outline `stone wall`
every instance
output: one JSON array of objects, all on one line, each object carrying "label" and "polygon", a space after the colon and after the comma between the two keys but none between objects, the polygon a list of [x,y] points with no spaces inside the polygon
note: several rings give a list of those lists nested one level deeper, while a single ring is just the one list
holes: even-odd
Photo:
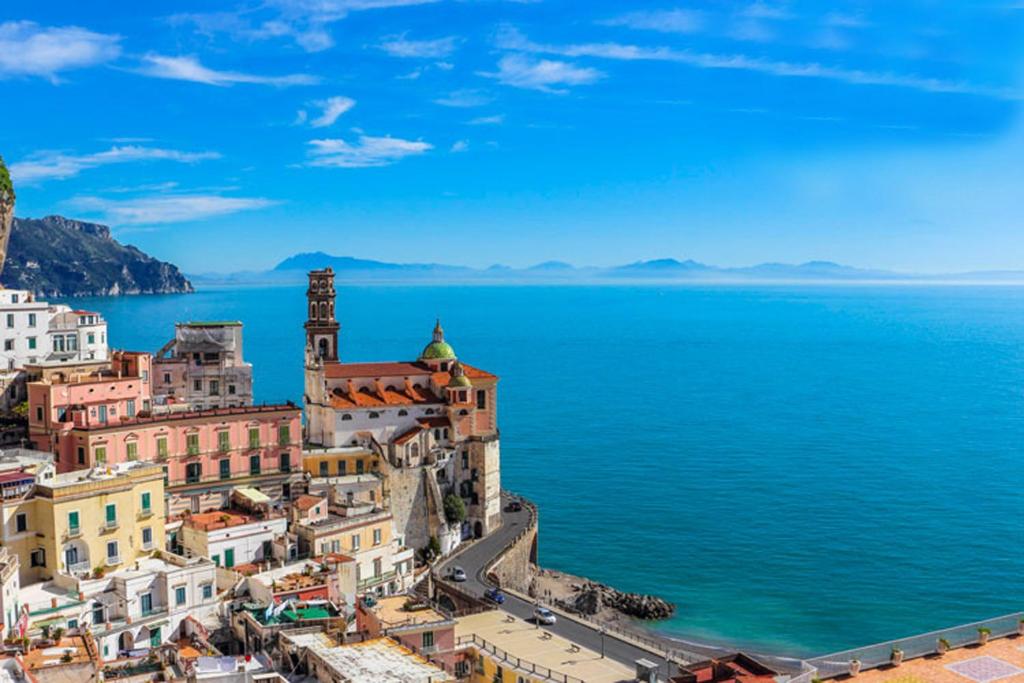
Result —
[{"label": "stone wall", "polygon": [[496,558],[488,568],[488,574],[499,586],[525,593],[529,592],[536,570],[538,551],[539,520],[537,509],[532,503],[524,500],[524,504],[531,513],[531,523],[517,535],[504,552]]},{"label": "stone wall", "polygon": [[431,531],[430,517],[427,497],[423,479],[425,472],[424,468],[400,468],[392,467],[387,473],[390,496],[390,507],[394,520],[396,533],[405,536],[404,546],[416,549],[423,549],[429,542]]}]

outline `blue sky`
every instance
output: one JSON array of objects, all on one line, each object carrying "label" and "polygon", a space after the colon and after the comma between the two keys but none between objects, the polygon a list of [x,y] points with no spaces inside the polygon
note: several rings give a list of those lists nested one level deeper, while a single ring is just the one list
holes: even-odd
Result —
[{"label": "blue sky", "polygon": [[110,223],[117,237],[193,272],[267,268],[291,253],[314,250],[395,261],[525,265],[552,259],[599,266],[660,257],[690,258],[720,265],[827,259],[855,265],[932,272],[1023,267],[1024,130],[1020,120],[1023,4],[1009,0],[963,3],[638,2],[531,0],[264,0],[258,3],[6,1],[0,21],[0,151],[13,171],[21,217],[56,213]]}]

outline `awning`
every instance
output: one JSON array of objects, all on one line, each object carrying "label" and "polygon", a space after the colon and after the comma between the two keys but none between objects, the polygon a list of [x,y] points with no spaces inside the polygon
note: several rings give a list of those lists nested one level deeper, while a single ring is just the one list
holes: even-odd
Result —
[{"label": "awning", "polygon": [[237,493],[255,504],[270,503],[271,501],[270,497],[263,493],[253,488],[247,488],[240,488],[234,489]]}]

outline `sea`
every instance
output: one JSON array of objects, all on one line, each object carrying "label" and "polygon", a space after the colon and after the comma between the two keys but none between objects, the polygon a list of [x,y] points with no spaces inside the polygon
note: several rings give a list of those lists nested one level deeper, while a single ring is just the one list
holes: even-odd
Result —
[{"label": "sea", "polygon": [[[678,615],[653,627],[666,635],[794,656],[821,654],[1008,613],[1024,608],[1024,288],[1001,286],[408,286],[339,284],[337,305],[343,361],[414,359],[429,340],[436,317],[441,319],[450,342],[467,363],[500,374],[499,397],[503,485],[536,501],[540,511],[540,561],[544,566],[672,600]],[[172,337],[175,320],[240,320],[245,324],[244,356],[254,364],[257,400],[302,402],[304,287],[206,288],[194,294],[71,300],[70,304],[103,312],[114,347],[155,351]]]}]

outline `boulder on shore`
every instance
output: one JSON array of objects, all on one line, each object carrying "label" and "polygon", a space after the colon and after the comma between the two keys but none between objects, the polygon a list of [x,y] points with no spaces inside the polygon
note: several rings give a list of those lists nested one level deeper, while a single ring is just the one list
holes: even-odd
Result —
[{"label": "boulder on shore", "polygon": [[675,605],[657,596],[623,592],[606,585],[595,582],[589,582],[577,588],[574,596],[561,601],[562,607],[584,615],[593,616],[600,612],[603,607],[612,608],[627,616],[645,620],[661,620],[671,617],[675,612]]}]

